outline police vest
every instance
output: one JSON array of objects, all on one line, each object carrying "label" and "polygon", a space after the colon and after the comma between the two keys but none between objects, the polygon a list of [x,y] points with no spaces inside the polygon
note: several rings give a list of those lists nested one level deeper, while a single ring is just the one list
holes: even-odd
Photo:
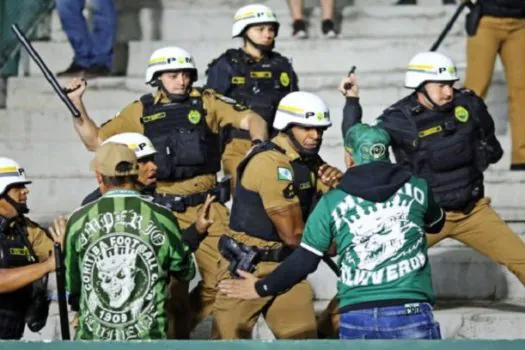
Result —
[{"label": "police vest", "polygon": [[[456,96],[453,103],[444,110],[431,110],[423,108],[411,95],[403,99],[387,110],[383,116],[383,126],[388,130],[407,130],[402,137],[408,139],[402,140],[396,139],[394,149],[397,162],[408,165],[415,174],[425,179],[431,188],[437,203],[446,210],[470,211],[476,201],[484,195],[483,180],[483,174],[478,163],[479,159],[480,126],[475,115],[476,111],[469,92],[461,91],[456,91]],[[394,116],[396,111],[402,113],[405,118],[401,119]]]},{"label": "police vest", "polygon": [[525,2],[522,0],[485,0],[480,2],[482,15],[498,17],[525,18]]},{"label": "police vest", "polygon": [[[241,185],[242,176],[246,167],[251,159],[259,153],[274,150],[285,154],[285,150],[271,142],[264,145],[253,150],[239,165],[237,169],[238,182],[236,183],[235,195],[232,206],[230,220],[230,226],[233,230],[246,233],[251,236],[260,238],[267,241],[281,241],[276,229],[266,211],[259,193],[248,190]],[[291,198],[296,195],[298,195],[304,222],[306,220],[316,202],[318,194],[316,185],[317,179],[317,169],[321,162],[320,158],[317,156],[309,159],[298,159],[290,162],[294,173],[293,182],[283,190],[283,196]]]},{"label": "police vest", "polygon": [[141,96],[140,100],[145,108],[141,120],[144,127],[144,133],[152,142],[157,151],[155,155],[155,161],[158,167],[157,177],[158,181],[173,181],[182,180],[205,174],[214,174],[220,170],[220,148],[218,135],[213,133],[206,123],[206,111],[203,107],[202,96],[190,97],[183,103],[154,103],[154,97],[150,94]]},{"label": "police vest", "polygon": [[[26,266],[36,262],[36,257],[28,240],[27,233],[23,221],[17,221],[14,226],[6,227],[0,234],[0,268],[13,268]],[[0,323],[6,327],[0,327],[0,338],[17,338],[22,335],[24,328],[24,317],[31,300],[32,288],[32,284],[12,292],[0,294]]]},{"label": "police vest", "polygon": [[294,85],[292,81],[293,74],[293,70],[288,59],[279,54],[274,52],[260,60],[256,61],[241,49],[229,49],[224,54],[228,59],[234,72],[231,78],[231,82],[232,89],[228,96],[247,106],[263,117],[269,126],[273,125],[273,120],[278,104],[283,97],[290,92]]}]

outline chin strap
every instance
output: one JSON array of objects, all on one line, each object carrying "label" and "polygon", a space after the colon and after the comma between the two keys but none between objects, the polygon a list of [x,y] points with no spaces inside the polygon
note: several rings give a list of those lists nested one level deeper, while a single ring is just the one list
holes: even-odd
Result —
[{"label": "chin strap", "polygon": [[273,51],[273,50],[275,46],[275,41],[274,39],[271,45],[267,45],[257,44],[245,33],[243,35],[243,38],[247,41],[253,46],[260,51],[264,55],[266,55]]},{"label": "chin strap", "polygon": [[306,149],[301,146],[294,136],[291,130],[291,127],[288,127],[285,131],[285,132],[288,136],[292,142],[292,143],[300,155],[305,157],[317,155],[320,149],[321,145],[322,142],[319,142],[316,148],[312,149]]},{"label": "chin strap", "polygon": [[189,94],[191,90],[191,84],[188,88],[184,94],[175,94],[169,93],[160,80],[159,78],[156,85],[160,87],[161,90],[170,101],[175,103],[176,102],[181,103],[179,102],[184,102],[189,96]]},{"label": "chin strap", "polygon": [[6,194],[2,197],[15,208],[16,212],[20,215],[29,213],[29,209],[26,204],[22,204],[15,201],[7,194]]},{"label": "chin strap", "polygon": [[450,111],[453,106],[454,108],[454,100],[444,105],[438,105],[432,100],[427,91],[425,87],[425,83],[423,83],[415,90],[418,92],[422,93],[425,97],[431,104],[433,108],[433,110],[443,112]]}]

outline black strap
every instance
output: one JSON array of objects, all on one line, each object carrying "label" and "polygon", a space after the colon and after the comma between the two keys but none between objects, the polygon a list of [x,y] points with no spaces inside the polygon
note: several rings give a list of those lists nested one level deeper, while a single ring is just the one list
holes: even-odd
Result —
[{"label": "black strap", "polygon": [[154,96],[151,94],[146,94],[140,97],[140,101],[145,107],[150,106],[154,104]]},{"label": "black strap", "polygon": [[232,139],[236,139],[251,140],[251,136],[249,131],[245,130],[238,129],[234,128],[231,128],[230,131],[230,138]]},{"label": "black strap", "polygon": [[285,260],[288,256],[292,254],[293,250],[292,248],[287,247],[283,247],[279,249],[265,249],[254,247],[256,250],[258,254],[258,260],[260,261],[271,262],[281,262]]},{"label": "black strap", "polygon": [[22,226],[19,233],[23,240],[25,245],[27,246],[34,260],[34,262],[38,262],[38,258],[28,238],[28,232],[26,227],[22,222],[18,222],[14,225],[17,226],[20,224]]}]

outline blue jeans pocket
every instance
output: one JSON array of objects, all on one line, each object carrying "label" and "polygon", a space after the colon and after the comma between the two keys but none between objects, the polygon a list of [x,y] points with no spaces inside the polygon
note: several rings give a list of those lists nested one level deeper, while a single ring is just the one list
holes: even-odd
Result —
[{"label": "blue jeans pocket", "polygon": [[386,339],[441,339],[441,334],[440,327],[438,322],[430,322],[426,323],[419,323],[408,326],[401,327],[397,328],[387,329],[383,329],[381,332],[381,338]]}]

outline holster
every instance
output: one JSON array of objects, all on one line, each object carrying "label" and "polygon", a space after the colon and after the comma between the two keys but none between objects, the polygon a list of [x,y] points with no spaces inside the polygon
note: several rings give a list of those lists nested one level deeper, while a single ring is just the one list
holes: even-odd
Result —
[{"label": "holster", "polygon": [[219,239],[218,248],[223,257],[229,261],[230,261],[229,270],[232,277],[237,279],[241,277],[237,274],[237,270],[242,270],[250,273],[254,271],[257,263],[258,254],[254,247],[248,246],[241,243],[237,242],[232,238],[223,234]]},{"label": "holster", "polygon": [[469,13],[467,14],[466,19],[465,25],[466,33],[471,37],[476,35],[482,15],[481,10],[480,0],[479,0],[474,4],[469,1],[468,5],[469,9]]},{"label": "holster", "polygon": [[27,324],[29,329],[33,332],[37,332],[41,330],[45,325],[48,317],[50,300],[47,293],[48,275],[45,275],[44,277],[32,283],[32,288],[33,288],[32,292],[31,303],[26,311],[25,320]]}]

